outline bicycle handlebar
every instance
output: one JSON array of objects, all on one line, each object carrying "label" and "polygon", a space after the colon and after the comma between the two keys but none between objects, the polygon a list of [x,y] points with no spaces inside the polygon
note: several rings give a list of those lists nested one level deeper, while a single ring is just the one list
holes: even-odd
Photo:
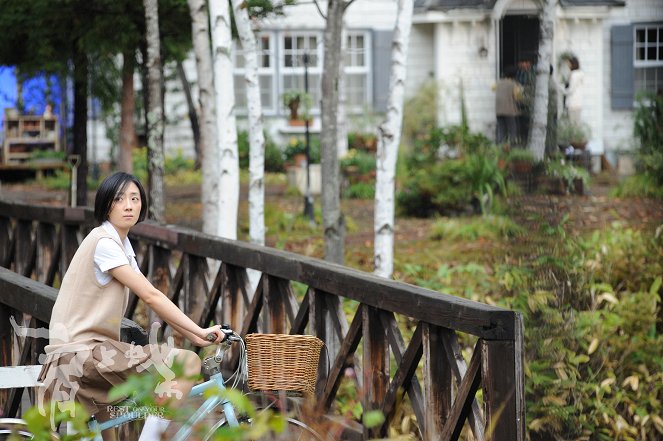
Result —
[{"label": "bicycle handlebar", "polygon": [[[220,330],[224,335],[220,342],[218,343],[221,343],[232,337],[236,335],[234,331],[231,329],[229,325],[225,324],[223,324]],[[217,339],[217,334],[215,333],[209,333],[206,337],[206,338],[209,342],[213,342]],[[234,341],[238,341],[237,338],[239,337],[236,337],[230,340]]]}]

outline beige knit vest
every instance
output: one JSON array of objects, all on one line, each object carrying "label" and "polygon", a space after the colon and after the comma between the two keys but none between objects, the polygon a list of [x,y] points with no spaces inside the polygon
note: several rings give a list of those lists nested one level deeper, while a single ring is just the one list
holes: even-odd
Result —
[{"label": "beige knit vest", "polygon": [[[101,285],[96,278],[94,268],[94,255],[98,241],[102,238],[114,238],[101,227],[97,227],[84,239],[74,256],[63,279],[53,310],[49,327],[50,343],[45,349],[46,354],[65,352],[74,352],[86,349],[98,342],[109,340],[119,340],[121,323],[128,301],[128,289],[114,278],[106,285]],[[116,240],[123,251],[125,247]]]}]

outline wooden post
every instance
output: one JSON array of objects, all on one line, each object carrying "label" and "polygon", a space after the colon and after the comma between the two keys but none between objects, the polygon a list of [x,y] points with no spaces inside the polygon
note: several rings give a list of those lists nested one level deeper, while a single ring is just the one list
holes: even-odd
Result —
[{"label": "wooden post", "polygon": [[[0,366],[12,366],[12,343],[13,345],[12,330],[9,319],[11,312],[11,308],[0,303]],[[6,389],[0,389],[0,409],[4,409],[5,406],[9,398],[10,390]]]},{"label": "wooden post", "polygon": [[16,225],[15,236],[15,268],[17,273],[29,277],[32,271],[33,265],[31,261],[34,257],[34,245],[32,239],[32,221],[18,220]]},{"label": "wooden post", "polygon": [[288,301],[290,288],[289,281],[268,275],[267,280],[267,288],[264,293],[265,297],[265,303],[267,315],[266,320],[267,332],[281,334],[288,333],[286,322],[286,315],[285,302]]},{"label": "wooden post", "polygon": [[78,225],[63,224],[61,228],[61,236],[62,246],[60,272],[61,278],[63,278],[74,255],[79,246],[77,234],[78,230]]},{"label": "wooden post", "polygon": [[247,291],[248,281],[248,276],[244,268],[223,263],[225,275],[225,292],[224,296],[223,311],[224,320],[228,321],[233,329],[242,329],[242,321],[250,304],[249,296]]},{"label": "wooden post", "polygon": [[452,373],[445,350],[443,339],[448,337],[448,329],[428,324],[422,326],[423,333],[422,337],[423,349],[424,371],[423,375],[424,383],[424,393],[426,405],[424,427],[424,440],[429,441],[439,441],[445,423],[448,417],[452,402]]},{"label": "wooden post", "polygon": [[38,224],[36,242],[37,240],[37,254],[36,275],[38,281],[48,284],[48,271],[51,265],[51,261],[55,253],[55,246],[56,234],[54,225],[41,222]]},{"label": "wooden post", "polygon": [[5,244],[2,246],[0,246],[0,266],[4,267],[9,268],[11,261],[13,251],[14,247],[12,243],[10,234],[11,228],[11,222],[9,218],[5,217],[0,217],[0,243]]},{"label": "wooden post", "polygon": [[483,341],[482,348],[482,375],[484,398],[486,413],[486,424],[485,437],[486,441],[525,441],[525,408],[523,358],[523,326],[522,317],[519,313],[515,313],[515,340]]},{"label": "wooden post", "polygon": [[[171,282],[170,259],[171,255],[171,251],[157,245],[152,245],[145,252],[144,258],[149,260],[148,270],[146,275],[154,286],[166,295],[169,293]],[[147,307],[148,326],[157,321],[161,323],[162,321],[155,312]]]},{"label": "wooden post", "polygon": [[[387,342],[387,333],[380,320],[380,309],[372,307],[367,307],[362,309],[363,321],[363,381],[364,389],[362,398],[364,413],[373,410],[380,410],[386,396],[389,382],[389,358]],[[364,428],[364,437],[369,438],[382,438],[387,434],[382,432],[382,426],[370,429]]]},{"label": "wooden post", "polygon": [[193,255],[187,255],[187,264],[185,274],[185,278],[186,282],[184,286],[183,297],[183,311],[196,322],[200,321],[205,305],[205,300],[208,294],[208,288],[206,280],[207,263],[204,258]]}]

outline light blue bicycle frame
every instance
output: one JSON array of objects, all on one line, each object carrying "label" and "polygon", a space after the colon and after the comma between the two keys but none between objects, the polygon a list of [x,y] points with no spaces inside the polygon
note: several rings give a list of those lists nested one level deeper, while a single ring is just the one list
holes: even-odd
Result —
[{"label": "light blue bicycle frame", "polygon": [[[185,441],[191,433],[193,427],[220,404],[223,406],[225,416],[227,423],[231,426],[239,426],[234,407],[229,401],[218,396],[218,394],[214,394],[204,402],[184,424],[170,441]],[[89,427],[95,434],[93,441],[102,441],[101,431],[116,427],[144,416],[143,412],[134,411],[123,414],[102,423],[92,420]],[[201,395],[207,390],[211,388],[225,389],[225,385],[223,377],[221,373],[216,373],[209,378],[211,379],[193,387],[189,395],[189,398]]]}]

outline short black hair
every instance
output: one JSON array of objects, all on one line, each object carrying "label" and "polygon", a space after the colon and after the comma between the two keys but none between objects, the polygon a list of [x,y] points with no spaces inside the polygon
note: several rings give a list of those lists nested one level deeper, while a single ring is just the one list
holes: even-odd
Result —
[{"label": "short black hair", "polygon": [[576,56],[572,56],[569,60],[570,64],[570,69],[573,70],[578,70],[580,67],[578,58]]},{"label": "short black hair", "polygon": [[145,220],[147,212],[147,199],[145,191],[139,180],[133,175],[123,172],[117,172],[105,178],[100,185],[95,196],[94,215],[95,220],[100,224],[107,220],[117,195],[125,190],[126,186],[132,182],[138,187],[141,199],[141,210],[138,218],[138,222]]}]

